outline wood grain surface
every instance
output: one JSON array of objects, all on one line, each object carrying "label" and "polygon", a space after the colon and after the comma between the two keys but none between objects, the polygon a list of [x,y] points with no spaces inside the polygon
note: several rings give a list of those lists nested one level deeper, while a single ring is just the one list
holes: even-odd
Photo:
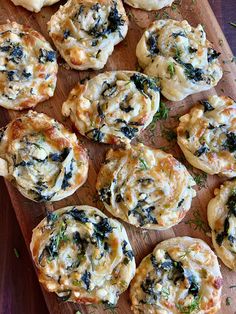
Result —
[{"label": "wood grain surface", "polygon": [[[143,257],[150,253],[157,243],[170,237],[187,235],[201,238],[211,245],[211,241],[205,231],[207,227],[206,222],[206,207],[213,194],[214,188],[218,186],[222,180],[215,176],[207,176],[206,180],[200,171],[192,169],[183,158],[179,148],[174,141],[168,141],[166,134],[170,129],[174,130],[178,124],[178,116],[188,111],[192,104],[208,95],[216,93],[220,95],[224,94],[236,98],[235,80],[236,68],[235,64],[232,60],[232,53],[207,0],[199,0],[193,1],[183,0],[181,6],[177,6],[175,10],[167,9],[160,11],[160,17],[166,11],[172,18],[181,19],[187,19],[194,27],[199,23],[204,24],[209,40],[213,42],[216,49],[222,53],[221,60],[224,71],[224,76],[220,83],[215,89],[188,97],[185,101],[173,103],[165,101],[171,109],[169,120],[158,122],[154,134],[147,130],[139,137],[140,141],[155,147],[165,146],[168,151],[185,163],[194,176],[202,179],[202,185],[197,187],[197,196],[193,202],[192,207],[184,221],[177,226],[167,231],[161,232],[139,230],[127,224],[125,226],[134,249],[137,266]],[[144,30],[155,17],[157,13],[149,13],[126,6],[130,21],[129,31],[125,40],[115,48],[114,54],[110,57],[105,70],[128,69],[132,70],[136,69],[137,63],[135,52],[136,45]],[[54,203],[54,209],[67,205],[82,204],[92,205],[103,209],[102,203],[98,201],[95,189],[96,176],[109,146],[93,143],[77,135],[88,149],[90,157],[90,167],[88,180],[84,186],[72,196],[62,201]],[[63,60],[59,59],[60,65],[57,88],[54,97],[36,107],[37,111],[44,112],[71,127],[70,122],[63,119],[61,115],[61,106],[73,86],[82,78],[95,75],[94,71],[81,72],[65,69]],[[7,183],[7,188],[25,241],[28,249],[32,230],[45,215],[45,206],[41,204],[36,204],[24,198],[11,184]],[[49,40],[46,24],[52,14],[58,9],[58,5],[43,9],[40,14],[33,14],[19,7],[15,7],[9,0],[0,0],[0,23],[4,23],[8,19],[29,25],[39,31]],[[103,307],[82,306],[59,302],[56,296],[42,290],[50,313],[74,313],[79,309],[83,314],[102,313],[108,313],[112,311]],[[235,290],[228,287],[236,284],[236,275],[221,264],[224,281],[221,313],[227,314],[236,312]],[[121,297],[115,312],[121,314],[131,313],[128,295],[127,291]],[[1,126],[20,114],[16,112],[1,109],[0,122]],[[194,219],[199,213],[204,223],[202,230],[194,230],[194,225],[189,225],[190,219]],[[32,305],[31,312],[14,312],[17,313],[39,313]],[[226,297],[231,297],[231,306],[226,306]],[[30,284],[24,289],[31,297]],[[46,311],[43,304],[39,301],[41,308],[42,314]],[[7,308],[1,313],[11,313]],[[23,263],[22,267],[27,267],[27,263]],[[5,236],[1,234],[1,238]]]}]

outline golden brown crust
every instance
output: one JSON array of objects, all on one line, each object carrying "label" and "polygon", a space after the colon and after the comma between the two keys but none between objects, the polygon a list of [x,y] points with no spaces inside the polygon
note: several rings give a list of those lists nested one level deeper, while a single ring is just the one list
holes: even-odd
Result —
[{"label": "golden brown crust", "polygon": [[75,135],[67,130],[63,125],[43,114],[31,111],[14,120],[5,127],[7,128],[2,129],[0,145],[0,157],[7,162],[8,171],[6,178],[13,182],[22,194],[29,199],[36,201],[56,201],[66,197],[72,194],[86,181],[88,172],[88,158],[86,150],[79,144]]},{"label": "golden brown crust", "polygon": [[208,207],[208,221],[212,231],[212,241],[217,254],[221,259],[225,265],[234,271],[236,271],[236,243],[235,239],[236,229],[236,218],[235,214],[236,196],[236,181],[235,179],[231,181],[227,181],[217,189],[214,190],[215,197],[209,202]]},{"label": "golden brown crust", "polygon": [[154,114],[158,111],[160,98],[158,85],[156,80],[138,72],[130,71],[114,71],[102,73],[96,76],[83,84],[79,84],[74,87],[69,95],[68,99],[64,102],[61,113],[65,116],[69,116],[81,134],[95,141],[110,144],[117,144],[122,143],[129,144],[133,138],[139,135],[149,124],[153,119]]},{"label": "golden brown crust", "polygon": [[112,53],[116,44],[123,40],[127,33],[128,29],[128,20],[121,0],[69,0],[66,4],[59,9],[51,18],[48,24],[49,34],[60,53],[70,67],[79,70],[85,70],[90,68],[95,69],[102,69],[106,63],[108,58]]},{"label": "golden brown crust", "polygon": [[181,117],[179,126],[177,129],[178,139],[178,143],[189,163],[198,168],[210,174],[217,174],[229,177],[234,177],[236,174],[236,164],[235,155],[236,147],[235,143],[236,135],[236,121],[235,117],[236,111],[236,105],[233,99],[226,96],[215,96],[217,95],[209,97],[207,101],[203,101],[192,108],[189,113]]},{"label": "golden brown crust", "polygon": [[60,209],[49,214],[33,231],[32,241],[30,246],[33,259],[38,270],[39,280],[48,291],[54,292],[72,302],[88,304],[106,302],[110,304],[116,304],[120,294],[128,288],[129,284],[135,273],[135,262],[132,250],[124,227],[116,220],[110,219],[97,209],[89,206],[72,206]]},{"label": "golden brown crust", "polygon": [[97,180],[96,188],[107,210],[115,216],[120,218],[127,222],[136,226],[151,229],[161,230],[169,228],[178,223],[183,219],[191,206],[192,198],[197,194],[193,188],[194,181],[184,166],[177,161],[173,156],[162,151],[139,144],[123,150],[110,150],[106,157],[106,161],[100,170]]},{"label": "golden brown crust", "polygon": [[2,64],[0,67],[0,105],[8,109],[21,110],[33,107],[39,103],[53,96],[56,85],[58,68],[56,58],[56,54],[50,45],[40,33],[25,25],[20,25],[14,22],[0,25],[0,59],[2,60]]},{"label": "golden brown crust", "polygon": [[137,269],[136,274],[131,284],[130,294],[132,303],[132,309],[135,314],[168,314],[178,314],[182,313],[203,314],[214,314],[220,309],[221,293],[223,281],[218,262],[216,256],[207,244],[201,240],[188,237],[177,237],[162,242],[157,245],[152,254],[148,255],[141,263]]}]

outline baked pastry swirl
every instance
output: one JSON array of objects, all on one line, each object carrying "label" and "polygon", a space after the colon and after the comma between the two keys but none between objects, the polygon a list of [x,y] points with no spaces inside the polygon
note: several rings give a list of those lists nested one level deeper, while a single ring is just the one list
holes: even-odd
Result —
[{"label": "baked pastry swirl", "polygon": [[236,110],[236,105],[235,101],[228,97],[215,95],[193,107],[188,114],[181,117],[179,126],[177,129],[178,139],[178,143],[189,163],[211,175],[216,174],[232,177],[236,176],[236,161],[235,157],[236,147],[236,122],[235,118]]},{"label": "baked pastry swirl", "polygon": [[41,34],[27,26],[21,25],[14,22],[0,25],[0,106],[8,109],[21,110],[33,107],[38,103],[43,101],[53,96],[56,85],[58,67],[56,57],[56,53]]},{"label": "baked pastry swirl", "polygon": [[221,259],[226,266],[235,271],[236,271],[236,181],[235,179],[231,181],[227,181],[218,189],[214,189],[215,197],[209,202],[208,207],[208,219],[212,232],[212,238],[213,244],[217,254]]},{"label": "baked pastry swirl", "polygon": [[143,9],[148,11],[155,10],[159,10],[163,8],[163,7],[170,6],[173,2],[175,0],[124,0],[124,2],[135,8],[138,8]]},{"label": "baked pastry swirl", "polygon": [[0,174],[4,176],[15,184],[18,190],[26,197],[36,202],[57,201],[66,197],[72,194],[86,181],[88,172],[88,158],[86,150],[79,144],[75,134],[71,133],[62,125],[53,119],[42,113],[38,113],[30,110],[28,113],[17,118],[0,131]]},{"label": "baked pastry swirl", "polygon": [[157,245],[152,254],[148,255],[141,263],[137,269],[135,277],[131,284],[130,294],[132,303],[132,307],[134,314],[139,314],[143,313],[148,314],[177,314],[181,313],[202,314],[214,314],[220,309],[222,284],[222,278],[217,258],[214,253],[204,241],[188,237],[177,237],[162,242]]},{"label": "baked pastry swirl", "polygon": [[36,12],[36,13],[40,11],[43,8],[41,7],[53,5],[55,3],[59,1],[60,0],[11,0],[15,5],[19,5],[25,8],[30,11]]},{"label": "baked pastry swirl", "polygon": [[96,69],[102,69],[107,62],[108,58],[112,53],[115,45],[122,41],[126,35],[128,30],[128,20],[121,0],[69,0],[66,4],[59,9],[51,18],[48,24],[49,34],[58,50],[69,66],[77,70]]},{"label": "baked pastry swirl", "polygon": [[140,66],[143,68],[146,74],[160,79],[161,91],[166,98],[173,101],[179,101],[192,94],[210,89],[218,83],[222,76],[222,70],[218,58],[219,54],[213,49],[211,44],[206,38],[206,34],[201,24],[194,28],[189,25],[187,21],[177,21],[169,19],[155,21],[150,28],[145,31],[137,46],[136,52]]},{"label": "baked pastry swirl", "polygon": [[83,84],[78,84],[71,92],[67,100],[63,105],[62,112],[64,116],[69,116],[81,134],[95,141],[103,143],[114,144],[122,142],[127,144],[151,123],[154,115],[159,108],[159,103],[160,99],[159,90],[156,80],[137,72],[127,71],[114,71],[100,74],[93,78]]},{"label": "baked pastry swirl", "polygon": [[60,209],[50,214],[44,219],[40,223],[33,231],[32,241],[30,246],[33,259],[38,270],[39,280],[48,291],[54,292],[64,300],[80,303],[101,303],[116,304],[120,294],[128,288],[129,284],[135,273],[135,262],[133,252],[128,239],[124,227],[116,220],[110,219],[97,209],[89,206],[73,206]]},{"label": "baked pastry swirl", "polygon": [[99,173],[96,186],[100,197],[109,212],[127,222],[136,226],[151,229],[161,230],[169,228],[179,223],[184,217],[191,206],[192,198],[197,194],[193,188],[194,181],[184,166],[177,161],[173,156],[157,149],[153,149],[141,144],[124,150],[110,150],[106,156],[106,160]]}]

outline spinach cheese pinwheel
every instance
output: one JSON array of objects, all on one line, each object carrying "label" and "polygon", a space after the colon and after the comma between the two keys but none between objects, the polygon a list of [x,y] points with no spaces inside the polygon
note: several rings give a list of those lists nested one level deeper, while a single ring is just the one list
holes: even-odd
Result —
[{"label": "spinach cheese pinwheel", "polygon": [[208,221],[212,231],[212,241],[217,254],[221,259],[226,266],[235,271],[236,271],[236,181],[235,179],[231,181],[226,181],[219,189],[215,189],[214,193],[215,197],[209,202],[208,207]]},{"label": "spinach cheese pinwheel", "polygon": [[159,243],[151,254],[144,258],[137,269],[136,274],[131,284],[130,295],[134,314],[178,314],[182,313],[195,314],[212,314],[217,313],[221,305],[222,277],[216,255],[204,241],[189,237],[177,237]]},{"label": "spinach cheese pinwheel", "polygon": [[235,101],[228,97],[224,96],[220,96],[213,95],[207,100],[203,101],[192,108],[189,113],[181,117],[179,126],[177,129],[178,139],[178,143],[189,163],[195,167],[211,175],[216,174],[231,177],[236,177],[236,159],[235,155],[236,151],[236,121],[235,117],[236,111],[236,105]]},{"label": "spinach cheese pinwheel", "polygon": [[56,57],[56,53],[41,34],[27,26],[21,25],[14,22],[0,25],[0,106],[8,109],[21,110],[36,106],[40,102],[44,101],[53,96],[56,85],[58,67]]},{"label": "spinach cheese pinwheel", "polygon": [[38,13],[36,12],[38,12],[43,8],[41,7],[53,5],[55,3],[59,1],[60,0],[10,0],[16,5],[18,5],[23,7],[30,11]]},{"label": "spinach cheese pinwheel", "polygon": [[69,66],[77,70],[96,69],[102,69],[107,62],[108,58],[112,53],[115,45],[122,41],[126,35],[128,30],[128,19],[121,0],[69,0],[65,5],[60,7],[58,11],[52,16],[48,24],[49,34],[58,50]]},{"label": "spinach cheese pinwheel", "polygon": [[155,10],[159,10],[163,8],[163,7],[170,6],[173,2],[175,0],[124,0],[124,2],[135,8],[138,8],[143,9],[148,11]]},{"label": "spinach cheese pinwheel", "polygon": [[128,149],[110,150],[106,156],[106,160],[99,173],[96,187],[98,191],[100,198],[103,202],[106,209],[114,215],[131,224],[143,228],[161,230],[169,228],[179,223],[184,217],[191,206],[192,199],[197,194],[193,188],[195,182],[184,166],[180,163],[171,155],[157,149],[153,149],[143,145],[143,143]]},{"label": "spinach cheese pinwheel", "polygon": [[178,101],[182,100],[189,95],[211,89],[212,87],[217,85],[222,76],[222,70],[218,58],[220,54],[213,49],[211,44],[206,38],[206,34],[201,24],[194,28],[189,25],[187,21],[177,21],[169,19],[155,21],[150,28],[145,31],[137,46],[136,52],[140,66],[144,69],[144,72],[148,75],[160,78],[161,92],[166,98],[173,101]]},{"label": "spinach cheese pinwheel", "polygon": [[98,75],[83,84],[78,84],[71,92],[67,100],[63,105],[62,112],[64,116],[69,116],[75,126],[81,134],[97,142],[112,144],[123,143],[127,144],[151,123],[152,119],[159,107],[160,96],[159,92],[159,88],[155,79],[150,78],[138,72],[126,71],[114,71],[112,72],[106,72]]},{"label": "spinach cheese pinwheel", "polygon": [[4,128],[0,130],[0,174],[10,180],[25,197],[37,202],[57,201],[66,197],[74,193],[86,181],[88,172],[88,156],[86,150],[79,144],[75,134],[71,133],[62,125],[53,119],[42,113],[38,113],[30,110],[28,113],[17,118],[11,122]]},{"label": "spinach cheese pinwheel", "polygon": [[39,280],[44,287],[50,292],[54,292],[65,301],[88,304],[93,303],[100,303],[114,305],[118,302],[119,295],[127,289],[131,280],[134,276],[136,267],[133,252],[124,227],[116,220],[110,219],[97,209],[89,206],[72,206],[57,210],[50,214],[44,219],[39,224],[33,231],[32,241],[30,246],[33,259],[38,270]]}]

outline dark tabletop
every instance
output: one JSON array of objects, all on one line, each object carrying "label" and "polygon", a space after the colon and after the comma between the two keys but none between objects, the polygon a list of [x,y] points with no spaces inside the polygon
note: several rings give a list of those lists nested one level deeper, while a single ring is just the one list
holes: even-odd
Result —
[{"label": "dark tabletop", "polygon": [[[0,270],[5,269],[4,273],[0,271],[0,313],[5,314],[47,314],[48,312],[43,296],[34,271],[30,257],[27,250],[22,236],[3,179],[0,179],[1,202],[0,221]],[[231,47],[232,51],[236,56],[236,28],[230,25],[230,21],[236,23],[236,0],[209,0],[210,3]]]}]

